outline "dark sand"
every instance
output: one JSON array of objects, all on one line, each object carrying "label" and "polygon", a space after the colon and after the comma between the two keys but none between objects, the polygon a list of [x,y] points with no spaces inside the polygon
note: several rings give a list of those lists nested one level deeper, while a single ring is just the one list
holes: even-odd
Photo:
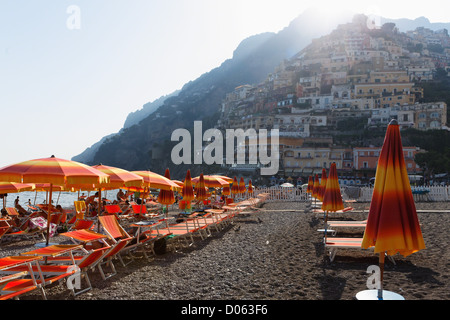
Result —
[{"label": "dark sand", "polygon": [[[63,283],[46,289],[48,298],[54,300],[272,300],[353,300],[357,292],[367,289],[366,284],[369,275],[366,271],[370,265],[378,265],[378,256],[371,250],[339,250],[334,261],[330,261],[321,241],[323,234],[316,230],[323,227],[323,219],[310,211],[305,203],[285,202],[265,203],[259,212],[246,217],[240,217],[229,227],[204,240],[197,238],[193,246],[176,251],[169,245],[167,253],[152,257],[150,261],[143,259],[137,259],[125,268],[116,260],[117,275],[103,282],[97,270],[88,272],[93,286],[92,290],[73,298]],[[421,212],[421,210],[449,210],[449,203],[433,203],[416,203],[426,249],[406,257],[395,255],[395,266],[386,258],[384,277],[384,289],[399,293],[407,300],[450,300],[449,236],[450,224],[450,213]],[[366,220],[369,203],[357,203],[352,206],[357,210],[366,210],[365,214],[350,212],[334,216],[329,219]],[[1,243],[4,256],[12,250],[26,251],[26,245],[19,242]],[[362,232],[345,230],[337,236],[362,237]],[[23,296],[20,300],[41,299],[37,291]]]}]

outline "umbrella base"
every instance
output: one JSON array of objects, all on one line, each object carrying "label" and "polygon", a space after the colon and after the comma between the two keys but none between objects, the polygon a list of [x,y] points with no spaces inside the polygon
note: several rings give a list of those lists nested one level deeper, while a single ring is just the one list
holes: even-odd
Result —
[{"label": "umbrella base", "polygon": [[[379,300],[378,295],[378,290],[374,289],[375,290],[367,290],[361,291],[356,294],[356,299],[359,300]],[[404,297],[396,293],[390,291],[384,290],[382,292],[383,299],[381,300],[405,300]]]}]

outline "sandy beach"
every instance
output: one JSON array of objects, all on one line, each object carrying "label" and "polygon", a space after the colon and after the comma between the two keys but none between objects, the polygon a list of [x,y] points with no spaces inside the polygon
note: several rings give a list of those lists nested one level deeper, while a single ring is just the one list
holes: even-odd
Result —
[{"label": "sandy beach", "polygon": [[[64,285],[56,285],[46,289],[48,299],[55,300],[247,300],[354,300],[357,292],[367,289],[367,267],[378,264],[378,256],[371,250],[340,249],[332,263],[322,243],[323,233],[316,231],[324,226],[322,216],[314,214],[304,202],[274,202],[264,204],[259,212],[237,218],[234,224],[204,240],[197,238],[193,246],[177,250],[170,246],[165,254],[153,256],[151,260],[137,259],[125,267],[116,262],[117,275],[103,282],[98,270],[88,273],[93,286],[92,290],[73,298]],[[450,276],[448,231],[450,227],[450,214],[437,211],[450,209],[449,203],[425,202],[416,204],[426,248],[407,257],[394,255],[395,265],[386,259],[384,278],[384,288],[402,295],[407,300],[450,300]],[[353,203],[356,212],[340,214],[331,214],[330,220],[363,220],[367,218],[369,203]],[[15,252],[23,252],[31,246],[28,241],[2,243],[2,256]],[[345,237],[362,237],[362,232],[344,229],[336,236]],[[42,299],[37,291],[23,296],[21,300]]]}]

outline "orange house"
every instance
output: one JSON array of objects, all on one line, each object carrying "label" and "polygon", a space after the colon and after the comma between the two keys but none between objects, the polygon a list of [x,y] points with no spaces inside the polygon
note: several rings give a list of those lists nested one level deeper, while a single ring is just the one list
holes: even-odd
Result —
[{"label": "orange house", "polygon": [[[353,149],[353,162],[355,170],[376,170],[379,155],[381,151],[381,147],[358,147]],[[417,165],[414,160],[415,155],[421,150],[417,147],[403,147],[403,150],[405,163],[408,173],[420,172],[421,170]]]}]

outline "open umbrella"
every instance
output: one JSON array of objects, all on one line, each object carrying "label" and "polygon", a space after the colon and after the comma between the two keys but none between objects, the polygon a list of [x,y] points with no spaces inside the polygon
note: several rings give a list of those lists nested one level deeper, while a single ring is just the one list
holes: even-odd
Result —
[{"label": "open umbrella", "polygon": [[[26,161],[4,167],[0,169],[0,180],[23,183],[50,183],[49,198],[49,204],[51,204],[53,185],[63,186],[66,188],[74,187],[76,188],[94,184],[98,185],[104,183],[108,183],[110,179],[108,175],[94,168],[78,162],[52,157]],[[47,225],[46,244],[48,246],[50,224],[48,221]],[[51,213],[51,205],[46,216],[50,217]]]},{"label": "open umbrella", "polygon": [[323,198],[321,209],[324,211],[325,230],[324,234],[325,240],[326,243],[327,231],[327,226],[328,212],[335,212],[339,210],[343,210],[344,206],[340,189],[337,173],[336,164],[333,162],[330,166],[329,174],[327,180],[325,191]]},{"label": "open umbrella", "polygon": [[102,185],[97,186],[99,194],[98,209],[98,216],[102,211],[102,198],[101,196],[102,190],[109,189],[115,189],[131,187],[135,187],[140,188],[143,184],[143,178],[140,176],[129,171],[123,169],[105,165],[100,164],[92,167],[108,175],[110,179],[109,185],[100,186]]},{"label": "open umbrella", "polygon": [[367,295],[376,295],[378,299],[384,299],[386,293],[389,297],[396,294],[382,289],[382,284],[385,254],[391,256],[397,253],[407,256],[425,248],[423,237],[417,215],[414,201],[405,163],[399,126],[396,120],[392,120],[388,126],[383,145],[379,156],[373,193],[366,226],[361,246],[363,248],[374,247],[374,252],[379,253],[380,279],[380,285],[378,290],[366,290],[359,293],[359,297]]},{"label": "open umbrella", "polygon": [[324,194],[326,189],[327,177],[326,170],[324,167],[322,170],[322,174],[319,188],[318,195],[318,199],[321,201],[323,201]]},{"label": "open umbrella", "polygon": [[[172,190],[166,190],[162,189],[164,190],[160,190],[157,201],[161,204],[164,205],[166,205],[166,215],[168,215],[168,206],[174,203],[175,202],[174,191]],[[165,177],[170,180],[170,172],[168,168],[167,167],[164,177]]]},{"label": "open umbrella", "polygon": [[213,177],[217,177],[223,180],[224,180],[230,184],[233,182],[233,178],[227,177],[228,176],[218,175],[212,175]]},{"label": "open umbrella", "polygon": [[31,191],[35,189],[35,185],[33,184],[18,183],[10,182],[0,182],[0,194],[2,194],[3,202],[3,208],[7,207],[6,206],[6,197],[3,195],[10,193],[17,193],[25,191]]},{"label": "open umbrella", "polygon": [[289,188],[291,188],[295,186],[291,183],[286,182],[286,183],[281,184],[280,187]]},{"label": "open umbrella", "polygon": [[181,189],[176,183],[169,179],[163,176],[158,174],[151,171],[131,171],[131,172],[140,176],[144,179],[144,185],[149,186],[151,188],[163,190],[177,190]]},{"label": "open umbrella", "polygon": [[[209,188],[222,188],[225,186],[230,184],[229,182],[219,177],[211,175],[203,175],[204,181],[204,185]],[[192,179],[192,183],[195,185],[199,182],[200,178],[200,176],[197,177],[193,178]]]}]

